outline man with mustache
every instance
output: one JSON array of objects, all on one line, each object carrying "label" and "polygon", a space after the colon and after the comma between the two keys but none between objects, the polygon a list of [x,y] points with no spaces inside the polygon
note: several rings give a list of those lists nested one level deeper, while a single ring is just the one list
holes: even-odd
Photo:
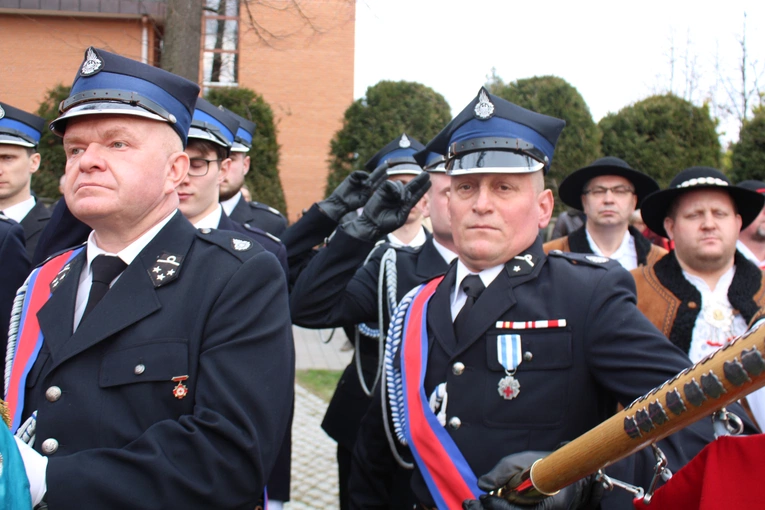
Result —
[{"label": "man with mustache", "polygon": [[[715,351],[746,331],[748,325],[761,316],[765,300],[765,278],[759,268],[735,249],[740,230],[751,224],[760,215],[765,199],[761,193],[732,185],[723,173],[713,168],[693,167],[679,172],[667,189],[656,192],[646,198],[641,210],[643,219],[650,229],[674,241],[675,249],[652,265],[632,270],[637,286],[638,307],[671,342],[686,352],[692,361],[696,362]],[[761,390],[747,396],[752,413],[761,427],[765,424],[765,396]]]},{"label": "man with mustache", "polygon": [[659,189],[657,183],[650,177],[633,169],[624,161],[615,157],[604,157],[572,173],[560,184],[559,195],[562,201],[572,208],[583,211],[586,216],[585,225],[565,237],[552,240],[544,245],[545,253],[555,249],[567,252],[589,253],[614,259],[628,270],[654,262],[667,252],[663,249],[654,245],[637,230],[629,225],[630,217],[645,196]]}]

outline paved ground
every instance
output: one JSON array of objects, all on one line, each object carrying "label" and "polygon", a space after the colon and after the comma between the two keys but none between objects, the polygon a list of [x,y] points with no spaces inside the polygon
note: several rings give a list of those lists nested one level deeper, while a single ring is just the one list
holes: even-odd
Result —
[{"label": "paved ground", "polygon": [[[293,424],[291,500],[284,508],[288,510],[338,510],[337,467],[335,457],[337,444],[319,427],[328,404],[296,384],[295,391],[296,408]],[[353,352],[340,350],[347,340],[343,331],[338,329],[329,343],[322,342],[329,338],[330,330],[316,331],[293,327],[296,352],[296,369],[311,368],[341,370],[351,361]]]}]

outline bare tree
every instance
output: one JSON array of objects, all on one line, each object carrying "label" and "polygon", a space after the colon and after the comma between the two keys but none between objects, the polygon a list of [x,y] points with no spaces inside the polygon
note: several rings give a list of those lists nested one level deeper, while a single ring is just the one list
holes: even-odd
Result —
[{"label": "bare tree", "polygon": [[161,60],[162,68],[195,82],[199,81],[199,66],[202,29],[202,11],[204,0],[167,0],[166,9],[165,27]]}]

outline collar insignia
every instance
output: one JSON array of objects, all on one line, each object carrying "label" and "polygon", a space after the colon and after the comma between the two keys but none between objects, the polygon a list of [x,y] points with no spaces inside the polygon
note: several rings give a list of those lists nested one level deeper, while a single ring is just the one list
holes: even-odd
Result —
[{"label": "collar insignia", "polygon": [[0,107],[0,119],[4,118],[5,114],[5,112],[1,105]]},{"label": "collar insignia", "polygon": [[482,120],[486,120],[492,117],[494,112],[494,107],[485,91],[481,90],[479,97],[479,101],[474,108],[475,116]]},{"label": "collar insignia", "polygon": [[523,276],[531,274],[541,257],[531,253],[525,253],[515,257],[506,263],[506,269],[509,275],[514,277],[517,276]]},{"label": "collar insignia", "polygon": [[406,134],[402,134],[401,138],[399,141],[399,147],[402,148],[408,148],[412,145]]},{"label": "collar insignia", "polygon": [[95,74],[101,70],[103,66],[103,61],[96,52],[92,46],[87,50],[85,62],[83,64],[80,72],[81,76],[91,76]]},{"label": "collar insignia", "polygon": [[175,255],[163,252],[148,271],[155,289],[172,281],[177,278],[180,271],[180,268],[183,257],[179,255]]},{"label": "collar insignia", "polygon": [[245,251],[249,250],[252,246],[252,242],[248,240],[239,239],[235,238],[232,238],[232,246],[234,250],[239,251]]},{"label": "collar insignia", "polygon": [[57,288],[67,275],[71,268],[71,263],[67,263],[50,283],[50,289],[51,293]]}]

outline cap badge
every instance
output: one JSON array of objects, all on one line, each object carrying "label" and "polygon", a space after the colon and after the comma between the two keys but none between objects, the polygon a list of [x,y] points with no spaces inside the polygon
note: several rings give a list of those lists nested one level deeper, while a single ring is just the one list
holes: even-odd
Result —
[{"label": "cap badge", "polygon": [[402,134],[401,138],[399,141],[399,147],[402,148],[408,148],[412,145],[406,134]]},{"label": "cap badge", "polygon": [[252,242],[248,240],[239,239],[235,238],[232,238],[232,245],[235,251],[244,251],[249,250],[252,246]]},{"label": "cap badge", "polygon": [[485,91],[481,90],[479,97],[479,101],[476,105],[474,109],[476,117],[480,119],[485,120],[491,118],[494,112],[494,107]]},{"label": "cap badge", "polygon": [[1,105],[0,107],[0,119],[4,118],[5,114],[5,112]]},{"label": "cap badge", "polygon": [[91,46],[87,51],[85,61],[82,66],[80,75],[85,76],[90,76],[97,73],[101,70],[103,66],[103,62]]}]

